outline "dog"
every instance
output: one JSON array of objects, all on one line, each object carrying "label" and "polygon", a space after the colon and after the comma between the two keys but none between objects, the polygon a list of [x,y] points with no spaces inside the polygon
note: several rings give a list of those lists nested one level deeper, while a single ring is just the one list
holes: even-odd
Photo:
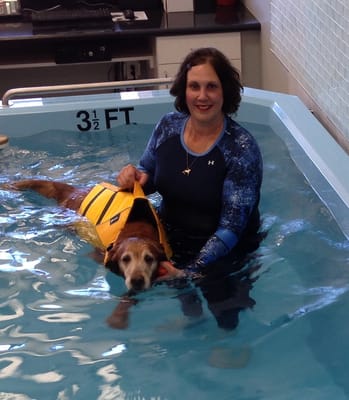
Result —
[{"label": "dog", "polygon": [[[123,295],[107,320],[109,326],[116,329],[126,329],[129,325],[129,311],[137,302],[136,294],[151,287],[154,282],[169,279],[179,279],[180,287],[187,282],[187,275],[183,270],[177,269],[170,261],[173,252],[167,242],[164,229],[153,207],[144,194],[139,183],[135,183],[133,192],[125,191],[116,186],[103,182],[90,189],[83,189],[61,182],[45,180],[24,180],[2,185],[2,189],[19,190],[33,190],[46,197],[56,200],[60,206],[74,210],[82,216],[82,224],[78,223],[74,227],[79,235],[93,244],[105,266],[115,273],[124,277],[128,292]],[[248,279],[253,272],[260,268],[260,264],[243,269],[250,259],[239,257],[234,261],[224,262],[196,281],[196,287],[200,288],[208,303],[208,307],[213,313],[219,326],[225,329],[235,329],[240,311],[253,306],[254,302],[248,295],[254,281]],[[202,314],[201,302],[194,291],[177,296],[181,300],[183,313],[188,316],[198,316]],[[243,271],[240,278],[236,273],[239,269]]]},{"label": "dog", "polygon": [[140,184],[136,182],[133,192],[125,191],[116,186],[103,182],[90,189],[83,189],[61,182],[46,180],[37,180],[33,179],[14,182],[5,185],[7,189],[16,190],[32,190],[50,199],[54,199],[61,206],[76,211],[84,217],[84,223],[75,225],[78,234],[90,242],[103,257],[105,266],[113,272],[124,277],[126,287],[131,294],[150,288],[155,280],[163,278],[166,274],[175,275],[180,272],[169,262],[172,252],[167,242],[164,229],[153,207],[144,194]]}]

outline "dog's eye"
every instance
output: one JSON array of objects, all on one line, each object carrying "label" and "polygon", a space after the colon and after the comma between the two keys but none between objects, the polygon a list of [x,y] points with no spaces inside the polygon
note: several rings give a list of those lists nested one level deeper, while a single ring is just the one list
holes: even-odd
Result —
[{"label": "dog's eye", "polygon": [[126,255],[122,257],[122,261],[127,264],[128,263],[132,260],[131,259],[130,255]]},{"label": "dog's eye", "polygon": [[150,264],[154,261],[154,257],[150,255],[146,254],[144,258],[146,263]]}]

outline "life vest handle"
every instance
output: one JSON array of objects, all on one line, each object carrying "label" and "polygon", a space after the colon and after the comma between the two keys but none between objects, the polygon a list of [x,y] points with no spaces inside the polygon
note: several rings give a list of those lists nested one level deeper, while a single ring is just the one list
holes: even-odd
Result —
[{"label": "life vest handle", "polygon": [[135,180],[133,190],[134,197],[143,197],[145,196],[144,193],[143,189],[139,182],[140,181]]}]

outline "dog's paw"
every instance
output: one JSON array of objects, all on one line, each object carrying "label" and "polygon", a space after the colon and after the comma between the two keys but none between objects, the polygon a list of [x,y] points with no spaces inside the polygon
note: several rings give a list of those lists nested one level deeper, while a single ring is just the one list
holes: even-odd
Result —
[{"label": "dog's paw", "polygon": [[109,326],[115,329],[127,329],[129,325],[129,311],[131,307],[137,303],[138,302],[134,299],[128,296],[124,296],[114,309],[112,314],[107,318],[107,322]]},{"label": "dog's paw", "polygon": [[0,184],[0,190],[4,190],[9,191],[17,190],[17,188],[14,183],[8,182],[9,183],[4,183]]},{"label": "dog's paw", "polygon": [[123,330],[128,328],[129,324],[129,319],[127,314],[123,313],[113,313],[112,315],[107,318],[107,320],[106,320],[109,326],[114,329],[118,329]]}]

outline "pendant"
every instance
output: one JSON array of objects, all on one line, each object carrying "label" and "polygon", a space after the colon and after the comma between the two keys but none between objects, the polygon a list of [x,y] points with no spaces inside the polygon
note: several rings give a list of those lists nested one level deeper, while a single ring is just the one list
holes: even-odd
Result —
[{"label": "pendant", "polygon": [[182,173],[187,176],[189,176],[190,172],[191,174],[191,169],[189,168],[185,168],[187,169],[182,170]]}]

